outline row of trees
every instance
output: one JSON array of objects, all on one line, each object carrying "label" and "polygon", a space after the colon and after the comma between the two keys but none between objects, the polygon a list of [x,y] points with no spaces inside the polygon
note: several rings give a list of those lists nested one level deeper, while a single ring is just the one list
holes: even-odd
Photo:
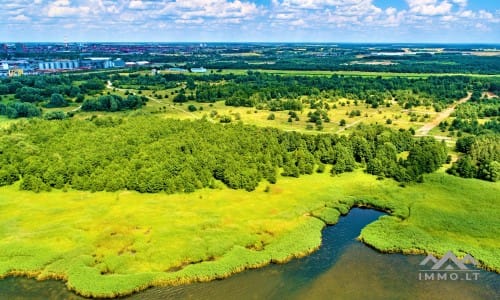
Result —
[{"label": "row of trees", "polygon": [[[331,165],[331,174],[338,174],[365,167],[369,173],[383,177],[391,177],[402,182],[421,180],[421,174],[434,171],[444,162],[446,154],[444,145],[431,139],[414,140],[410,132],[404,130],[396,131],[379,126],[361,126],[349,136],[326,135],[308,135],[239,124],[215,124],[205,121],[184,121],[138,116],[125,119],[96,117],[91,120],[68,119],[56,122],[37,119],[16,124],[4,130],[0,138],[0,184],[9,184],[21,178],[21,188],[36,191],[68,187],[83,190],[99,191],[104,190],[112,191],[126,189],[152,193],[163,191],[168,193],[181,192],[190,192],[203,187],[214,187],[219,180],[231,188],[252,191],[263,179],[275,184],[279,171],[285,176],[298,177],[303,174],[325,171],[325,165]],[[398,154],[404,151],[410,152],[407,159],[398,159]]]},{"label": "row of trees", "polygon": [[118,95],[112,95],[106,95],[100,96],[96,98],[90,99],[85,100],[82,105],[81,109],[84,111],[107,111],[111,112],[124,110],[135,109],[141,108],[148,100],[148,98],[143,96],[129,95],[125,98]]}]

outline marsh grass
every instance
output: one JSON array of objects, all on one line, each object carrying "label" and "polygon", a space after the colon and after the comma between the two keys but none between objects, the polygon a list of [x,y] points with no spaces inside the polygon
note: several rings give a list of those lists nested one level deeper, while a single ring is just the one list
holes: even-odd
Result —
[{"label": "marsh grass", "polygon": [[391,180],[379,180],[360,171],[331,177],[328,172],[298,178],[280,178],[275,185],[262,184],[252,192],[224,188],[199,190],[189,194],[142,194],[126,191],[111,193],[54,190],[50,192],[34,193],[20,190],[17,185],[0,188],[0,276],[23,275],[41,279],[54,278],[66,281],[69,288],[85,296],[111,297],[129,294],[154,285],[173,285],[224,278],[248,268],[255,268],[271,263],[280,263],[309,254],[321,245],[321,230],[326,224],[333,224],[353,206],[373,207],[390,213],[365,228],[360,238],[373,247],[388,252],[420,253],[425,252],[441,254],[449,250],[471,254],[487,268],[500,271],[498,255],[500,233],[498,224],[500,184],[454,177],[439,173],[426,176],[424,183],[401,187]]}]

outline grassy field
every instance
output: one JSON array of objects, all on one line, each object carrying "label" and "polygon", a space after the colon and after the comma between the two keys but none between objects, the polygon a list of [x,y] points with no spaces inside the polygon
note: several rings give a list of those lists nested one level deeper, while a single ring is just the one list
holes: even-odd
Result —
[{"label": "grassy field", "polygon": [[97,193],[56,190],[39,194],[21,191],[17,186],[0,187],[0,276],[27,275],[40,279],[55,278],[66,280],[69,288],[85,296],[112,296],[123,295],[155,285],[178,284],[223,278],[247,268],[259,267],[271,262],[281,262],[310,253],[320,246],[322,227],[336,222],[340,213],[345,214],[354,205],[377,207],[391,214],[368,226],[360,237],[367,243],[384,251],[422,252],[427,251],[438,254],[451,250],[461,253],[469,252],[487,268],[500,271],[498,255],[500,230],[498,225],[500,184],[458,178],[439,173],[426,176],[425,183],[401,187],[391,180],[380,180],[359,171],[334,177],[327,174],[304,175],[300,179],[279,178],[276,185],[261,184],[255,192],[248,192],[224,188],[200,190],[189,194],[140,194],[135,192]]},{"label": "grassy field", "polygon": [[[390,127],[407,129],[412,128],[416,129],[421,127],[433,117],[436,113],[432,108],[420,107],[415,108],[417,117],[417,121],[412,121],[408,111],[404,111],[396,102],[390,107],[380,107],[375,109],[361,104],[357,106],[354,105],[352,100],[343,99],[336,102],[337,108],[332,108],[327,112],[331,122],[324,122],[322,131],[318,131],[314,123],[308,122],[308,113],[316,111],[307,107],[301,112],[297,112],[300,121],[293,120],[289,122],[289,118],[288,111],[280,111],[258,110],[254,108],[225,106],[224,101],[220,101],[212,104],[191,101],[183,104],[174,104],[170,99],[160,99],[156,101],[150,100],[143,111],[157,113],[167,118],[190,119],[194,119],[209,118],[218,123],[221,116],[231,116],[233,122],[241,121],[242,123],[266,127],[272,127],[287,131],[310,132],[341,133],[346,129],[360,123],[371,124],[386,124],[387,119],[391,119],[392,123]],[[349,117],[349,113],[354,110],[360,110],[361,114],[360,116]],[[194,105],[198,110],[194,112],[188,112],[188,105]],[[343,118],[346,122],[346,126],[340,126],[339,123]],[[147,96],[153,95],[150,91],[142,93]],[[274,120],[267,119],[272,113],[274,116]],[[345,102],[345,107],[340,104]]]}]

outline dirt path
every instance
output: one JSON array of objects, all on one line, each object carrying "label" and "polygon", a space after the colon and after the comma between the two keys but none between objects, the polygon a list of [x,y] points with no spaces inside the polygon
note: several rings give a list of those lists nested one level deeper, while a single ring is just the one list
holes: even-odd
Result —
[{"label": "dirt path", "polygon": [[71,112],[75,112],[81,109],[82,107],[82,105],[81,105],[76,108],[70,111]]},{"label": "dirt path", "polygon": [[472,94],[468,92],[468,96],[459,100],[450,107],[442,111],[436,115],[434,119],[427,123],[416,131],[416,136],[427,136],[431,130],[437,126],[444,120],[450,116],[454,111],[457,105],[464,103],[470,100]]},{"label": "dirt path", "polygon": [[363,120],[359,120],[354,122],[350,124],[349,124],[344,127],[340,129],[336,132],[337,134],[342,132],[348,129],[349,128],[350,128],[361,122]]}]

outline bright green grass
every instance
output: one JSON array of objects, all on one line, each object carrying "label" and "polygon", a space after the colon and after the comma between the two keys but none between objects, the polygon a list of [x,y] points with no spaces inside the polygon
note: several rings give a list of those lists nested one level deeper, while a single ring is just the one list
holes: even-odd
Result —
[{"label": "bright green grass", "polygon": [[190,194],[140,194],[135,192],[97,193],[74,191],[64,192],[56,190],[38,194],[19,190],[18,186],[0,187],[0,275],[30,275],[40,279],[59,278],[67,281],[68,287],[85,296],[114,296],[127,294],[154,285],[177,284],[223,278],[247,268],[262,266],[270,262],[284,262],[292,258],[308,254],[320,245],[322,229],[326,222],[332,224],[336,222],[340,212],[345,213],[354,205],[378,207],[392,214],[366,227],[362,234],[363,241],[385,251],[419,252],[425,250],[439,254],[449,250],[469,252],[488,268],[499,271],[500,227],[498,223],[500,184],[458,178],[442,174],[427,175],[425,183],[402,188],[391,180],[378,181],[372,176],[357,171],[332,178],[327,173],[304,176],[298,179],[282,178],[267,190],[265,182],[254,192],[226,189],[200,190]]},{"label": "bright green grass", "polygon": [[478,259],[483,266],[491,270],[500,271],[500,218],[500,185],[458,178],[441,174],[435,174],[426,177],[426,183],[422,185],[415,185],[410,188],[400,190],[397,194],[391,195],[394,200],[403,202],[413,198],[408,204],[408,216],[404,216],[404,220],[395,216],[386,216],[364,228],[361,234],[361,239],[365,242],[384,252],[431,253],[442,255],[451,250],[458,255],[470,254]]}]

